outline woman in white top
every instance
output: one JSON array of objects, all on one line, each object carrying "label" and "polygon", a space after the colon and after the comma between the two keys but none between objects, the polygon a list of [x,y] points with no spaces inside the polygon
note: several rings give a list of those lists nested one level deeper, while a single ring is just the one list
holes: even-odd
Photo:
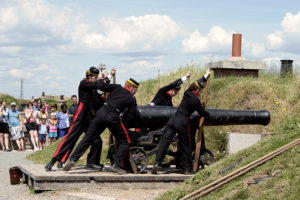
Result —
[{"label": "woman in white top", "polygon": [[38,149],[38,136],[36,122],[36,115],[37,117],[36,111],[34,111],[33,107],[33,103],[31,102],[29,102],[25,110],[25,115],[26,121],[25,125],[27,130],[27,132],[29,132],[31,139],[32,144],[34,148],[34,151],[37,151]]}]

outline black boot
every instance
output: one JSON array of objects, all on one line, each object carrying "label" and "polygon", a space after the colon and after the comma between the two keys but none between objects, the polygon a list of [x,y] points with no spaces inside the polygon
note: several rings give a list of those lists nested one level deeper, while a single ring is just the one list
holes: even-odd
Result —
[{"label": "black boot", "polygon": [[46,171],[51,171],[52,169],[52,168],[56,162],[56,159],[52,158],[48,164],[46,165],[45,166]]},{"label": "black boot", "polygon": [[164,171],[168,168],[164,168],[166,167],[161,163],[157,162],[153,165],[153,167],[151,171],[152,174],[157,174],[158,171]]},{"label": "black boot", "polygon": [[57,168],[61,169],[62,167],[63,169],[63,162],[59,161],[57,165]]},{"label": "black boot", "polygon": [[86,164],[86,169],[88,169],[102,171],[104,166],[101,164],[98,165],[94,164]]},{"label": "black boot", "polygon": [[162,162],[161,165],[162,168],[170,168],[171,164],[166,162]]},{"label": "black boot", "polygon": [[64,171],[68,171],[75,166],[75,162],[71,160],[69,161],[64,165],[63,169]]},{"label": "black boot", "polygon": [[115,173],[119,173],[117,174],[121,175],[128,173],[120,167],[114,164],[111,166],[110,166],[109,170]]}]

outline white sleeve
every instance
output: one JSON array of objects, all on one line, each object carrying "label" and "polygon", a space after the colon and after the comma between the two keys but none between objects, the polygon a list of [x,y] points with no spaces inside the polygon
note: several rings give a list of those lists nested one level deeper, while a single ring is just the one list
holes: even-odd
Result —
[{"label": "white sleeve", "polygon": [[183,83],[185,82],[187,78],[185,77],[187,76],[183,76],[181,79]]},{"label": "white sleeve", "polygon": [[110,74],[108,74],[107,77],[110,81],[112,77],[112,75]]},{"label": "white sleeve", "polygon": [[204,75],[205,79],[207,79],[209,75],[207,74]]}]

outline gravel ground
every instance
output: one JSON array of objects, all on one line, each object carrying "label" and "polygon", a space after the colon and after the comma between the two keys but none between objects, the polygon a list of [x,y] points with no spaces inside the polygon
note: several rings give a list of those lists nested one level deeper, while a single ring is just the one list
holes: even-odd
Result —
[{"label": "gravel ground", "polygon": [[98,187],[90,188],[81,188],[76,190],[60,191],[49,191],[33,194],[30,190],[28,186],[24,184],[14,185],[10,185],[9,168],[17,165],[28,164],[32,164],[32,162],[25,159],[26,155],[32,153],[32,151],[21,152],[15,151],[10,152],[6,152],[0,151],[0,158],[1,159],[0,166],[0,179],[1,177],[0,186],[0,200],[13,199],[26,200],[33,199],[56,200],[60,199],[77,200],[82,199],[113,200],[153,200],[168,189],[135,189],[127,190],[111,188],[102,188]]}]

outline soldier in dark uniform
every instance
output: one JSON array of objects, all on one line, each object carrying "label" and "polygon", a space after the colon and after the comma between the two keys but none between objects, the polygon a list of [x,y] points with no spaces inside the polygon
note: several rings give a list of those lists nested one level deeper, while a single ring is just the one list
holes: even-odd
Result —
[{"label": "soldier in dark uniform", "polygon": [[103,81],[99,80],[99,89],[106,92],[109,92],[110,94],[106,100],[103,107],[97,111],[96,116],[89,127],[85,136],[75,150],[71,157],[69,162],[63,168],[66,172],[76,165],[75,164],[97,137],[107,128],[109,129],[114,136],[119,142],[119,146],[117,150],[116,157],[114,164],[110,167],[110,171],[121,174],[125,174],[127,172],[123,169],[124,161],[128,154],[129,149],[129,145],[131,142],[129,137],[128,132],[122,121],[121,117],[126,108],[127,116],[126,114],[127,121],[129,116],[132,116],[132,121],[135,117],[139,118],[139,113],[137,107],[136,100],[134,96],[140,83],[131,78],[126,81],[124,87],[120,85],[116,84],[104,84]]},{"label": "soldier in dark uniform", "polygon": [[[68,133],[64,137],[49,163],[45,167],[46,171],[51,171],[51,170],[56,161],[60,161],[58,167],[62,167],[61,165],[67,160],[81,134],[86,131],[88,127],[90,122],[94,117],[97,110],[102,106],[104,102],[101,95],[97,93],[97,89],[99,89],[97,81],[99,71],[96,67],[91,67],[86,73],[86,78],[80,82],[78,90],[79,100],[78,108],[69,129]],[[94,139],[91,148],[87,158],[87,166],[85,167],[100,170],[104,167],[100,163],[100,156],[102,148],[102,141],[99,136]]]},{"label": "soldier in dark uniform", "polygon": [[163,167],[162,162],[167,152],[169,146],[177,131],[178,133],[179,142],[178,145],[180,149],[181,159],[183,163],[184,174],[193,174],[192,165],[192,143],[191,136],[189,128],[190,122],[190,117],[193,112],[196,111],[203,117],[208,117],[209,114],[203,109],[200,101],[198,97],[201,90],[205,87],[207,79],[210,74],[210,70],[208,69],[206,74],[201,78],[193,83],[185,92],[182,100],[174,116],[170,118],[164,131],[158,151],[153,169],[152,169],[151,173],[156,174],[159,169]]},{"label": "soldier in dark uniform", "polygon": [[181,85],[183,83],[190,77],[191,73],[189,72],[188,71],[187,75],[171,83],[170,84],[159,89],[155,96],[151,102],[150,105],[165,106],[173,106],[172,99],[172,97],[176,96],[181,88],[180,84]]}]

